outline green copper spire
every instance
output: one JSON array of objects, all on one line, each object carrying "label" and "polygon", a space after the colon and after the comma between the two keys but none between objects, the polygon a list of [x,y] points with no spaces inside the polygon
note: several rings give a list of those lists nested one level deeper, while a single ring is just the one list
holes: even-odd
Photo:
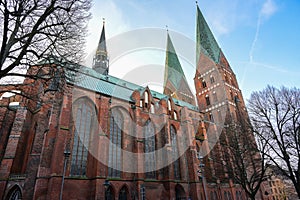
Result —
[{"label": "green copper spire", "polygon": [[166,54],[165,67],[164,86],[166,86],[166,85],[167,80],[170,80],[174,86],[178,89],[179,83],[182,77],[184,77],[184,73],[183,71],[177,55],[174,47],[169,34],[168,32],[167,37],[167,47]]},{"label": "green copper spire", "polygon": [[196,53],[196,64],[197,62],[198,64],[199,60],[200,53],[203,53],[213,60],[215,63],[219,63],[220,51],[220,49],[210,29],[201,12],[197,4],[197,27],[196,34],[197,40]]},{"label": "green copper spire", "polygon": [[195,105],[194,97],[189,87],[185,76],[177,55],[169,34],[168,32],[167,37],[167,43],[166,56],[165,65],[164,86],[164,94],[169,95],[180,100],[187,102],[193,105]]}]

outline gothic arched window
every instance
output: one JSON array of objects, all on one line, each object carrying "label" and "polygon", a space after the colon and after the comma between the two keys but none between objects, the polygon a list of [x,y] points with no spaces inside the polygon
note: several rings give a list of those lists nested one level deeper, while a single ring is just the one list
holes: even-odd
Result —
[{"label": "gothic arched window", "polygon": [[179,156],[178,151],[177,138],[176,131],[173,125],[171,125],[170,130],[171,143],[172,149],[172,154],[173,160],[176,160],[173,162],[174,174],[174,178],[177,180],[181,179],[180,178],[180,169]]},{"label": "gothic arched window", "polygon": [[18,186],[14,186],[9,193],[7,199],[10,200],[18,200],[22,199],[22,194],[20,188]]},{"label": "gothic arched window", "polygon": [[73,143],[71,165],[71,169],[70,174],[73,175],[81,175],[85,176],[86,175],[86,171],[88,152],[89,145],[90,139],[90,135],[92,131],[92,121],[95,116],[96,116],[95,111],[92,107],[91,103],[86,101],[87,100],[79,100],[79,102],[75,104],[75,127]]},{"label": "gothic arched window", "polygon": [[109,157],[109,176],[112,177],[121,177],[121,170],[122,160],[121,156],[122,148],[122,137],[123,119],[120,113],[118,112],[113,112],[110,117],[110,138]]},{"label": "gothic arched window", "polygon": [[105,200],[114,200],[115,199],[114,196],[113,188],[110,186],[106,189],[105,194]]},{"label": "gothic arched window", "polygon": [[123,186],[120,191],[119,194],[119,198],[117,199],[122,200],[127,200],[127,194],[128,192],[126,187],[124,186]]},{"label": "gothic arched window", "polygon": [[145,160],[144,164],[145,166],[146,178],[148,178],[155,179],[156,177],[156,172],[155,174],[156,166],[155,145],[155,131],[153,125],[150,120],[148,120],[145,125],[144,128],[144,144]]}]

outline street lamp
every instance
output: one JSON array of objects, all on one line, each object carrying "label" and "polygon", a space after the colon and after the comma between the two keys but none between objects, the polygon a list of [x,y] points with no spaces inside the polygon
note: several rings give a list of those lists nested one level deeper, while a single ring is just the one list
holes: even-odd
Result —
[{"label": "street lamp", "polygon": [[111,185],[109,181],[106,179],[103,184],[105,189],[105,200],[110,200],[111,199],[108,193],[109,186]]},{"label": "street lamp", "polygon": [[64,152],[64,159],[65,157],[64,161],[64,165],[62,179],[60,194],[59,200],[62,200],[63,192],[64,185],[65,175],[67,164],[69,157],[71,153],[69,149],[66,149]]},{"label": "street lamp", "polygon": [[[198,173],[202,174],[201,175],[202,182],[203,188],[205,199],[206,200],[208,200],[206,188],[206,182],[204,172],[205,165],[203,161],[203,156],[201,156],[200,147],[199,148],[199,152],[196,153],[198,153],[199,167]],[[201,143],[201,147],[205,139],[205,136],[203,132],[202,133],[196,134],[195,139],[195,140],[200,142]]]}]

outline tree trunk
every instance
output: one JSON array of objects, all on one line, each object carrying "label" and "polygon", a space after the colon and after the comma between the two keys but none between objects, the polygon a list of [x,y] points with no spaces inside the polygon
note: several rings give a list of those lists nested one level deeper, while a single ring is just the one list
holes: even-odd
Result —
[{"label": "tree trunk", "polygon": [[251,200],[255,200],[255,194],[250,194],[249,197]]},{"label": "tree trunk", "polygon": [[300,198],[300,185],[295,185],[295,187],[299,200]]}]

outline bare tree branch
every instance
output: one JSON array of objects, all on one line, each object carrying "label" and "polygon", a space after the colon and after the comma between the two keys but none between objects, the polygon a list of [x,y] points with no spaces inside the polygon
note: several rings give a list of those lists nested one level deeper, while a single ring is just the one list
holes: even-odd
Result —
[{"label": "bare tree branch", "polygon": [[262,91],[252,93],[249,102],[249,112],[251,117],[251,121],[258,141],[261,142],[267,151],[262,151],[267,160],[277,167],[278,169],[292,181],[298,194],[299,199],[300,197],[300,90],[296,88],[289,89],[284,87],[279,89],[269,86]]},{"label": "bare tree branch", "polygon": [[[90,17],[89,10],[91,6],[91,0],[43,0],[39,1],[33,0],[25,0],[23,1],[14,0],[10,1],[1,1],[0,6],[0,41],[1,45],[0,52],[0,80],[12,72],[17,73],[14,69],[25,65],[25,69],[32,65],[36,64],[38,60],[51,56],[63,58],[73,62],[80,62],[83,57],[87,22]],[[25,72],[20,72],[21,76]]]}]

